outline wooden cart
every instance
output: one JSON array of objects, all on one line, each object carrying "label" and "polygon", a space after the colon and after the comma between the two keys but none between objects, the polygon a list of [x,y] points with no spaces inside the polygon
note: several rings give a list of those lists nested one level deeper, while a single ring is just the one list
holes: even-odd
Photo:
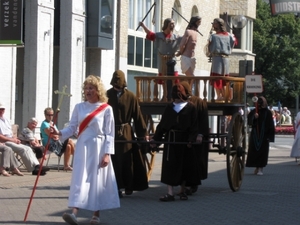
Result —
[{"label": "wooden cart", "polygon": [[[209,116],[215,118],[216,124],[215,128],[216,132],[209,134],[210,146],[209,152],[215,152],[226,155],[227,176],[230,188],[234,191],[238,191],[241,186],[244,172],[245,162],[245,156],[247,151],[246,146],[246,125],[245,121],[246,117],[242,116],[238,111],[240,106],[243,108],[245,113],[248,114],[245,110],[245,93],[244,91],[245,79],[238,77],[211,77],[207,76],[195,77],[191,77],[181,76],[177,77],[163,76],[159,77],[153,76],[136,76],[136,95],[139,100],[141,109],[147,123],[149,131],[153,133],[155,128],[152,118],[153,115],[161,115],[163,112],[167,102],[168,102],[166,98],[160,100],[160,89],[166,90],[162,86],[157,84],[157,79],[162,80],[165,86],[167,82],[170,79],[173,83],[184,80],[189,82],[193,79],[194,85],[194,95],[200,96],[203,100],[207,102]],[[221,79],[226,81],[226,91],[224,100],[220,101],[215,100],[215,91],[210,83]],[[148,174],[148,179],[150,178],[154,163],[155,153],[148,153],[151,155],[145,155],[145,162],[147,166]],[[226,117],[231,119],[229,124],[226,128],[225,119]]]}]

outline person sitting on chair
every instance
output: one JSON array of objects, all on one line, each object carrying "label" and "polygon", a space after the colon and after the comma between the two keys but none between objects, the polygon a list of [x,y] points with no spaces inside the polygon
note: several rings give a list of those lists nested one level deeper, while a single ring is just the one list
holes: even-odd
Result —
[{"label": "person sitting on chair", "polygon": [[[37,175],[40,168],[40,164],[33,151],[30,147],[25,145],[21,144],[21,142],[18,138],[13,136],[12,127],[10,121],[5,117],[4,116],[5,108],[6,108],[1,102],[0,105],[0,142],[5,143],[5,145],[10,147],[14,152],[20,156],[28,172],[32,172],[32,175]],[[40,175],[45,175],[46,173],[49,169],[48,167],[43,167]]]},{"label": "person sitting on chair", "polygon": [[38,123],[38,121],[36,118],[32,117],[27,124],[27,128],[26,126],[19,135],[20,136],[18,136],[21,141],[22,144],[26,145],[31,147],[35,153],[38,160],[41,163],[44,151],[44,146],[42,146],[37,138],[36,139],[35,133],[35,129]]},{"label": "person sitting on chair", "polygon": [[18,168],[20,165],[20,164],[15,156],[13,151],[11,148],[0,142],[0,151],[2,154],[0,164],[0,176],[1,174],[4,176],[9,177],[10,175],[6,170],[8,167],[11,171],[12,176],[13,175],[15,174],[19,176],[24,176],[24,174],[20,172]]},{"label": "person sitting on chair", "polygon": [[[64,155],[64,170],[69,171],[67,170],[72,171],[73,169],[69,163],[71,154],[72,155],[74,155],[74,151],[75,147],[73,141],[70,139],[66,139],[63,144],[61,142],[58,135],[51,135],[51,139],[50,140],[48,149],[53,152],[60,157],[63,153]],[[42,140],[42,141],[43,146],[47,146],[48,140],[50,133],[50,125],[53,125],[52,119],[53,119],[54,112],[52,108],[49,107],[44,110],[45,119],[42,123],[40,129]]]}]

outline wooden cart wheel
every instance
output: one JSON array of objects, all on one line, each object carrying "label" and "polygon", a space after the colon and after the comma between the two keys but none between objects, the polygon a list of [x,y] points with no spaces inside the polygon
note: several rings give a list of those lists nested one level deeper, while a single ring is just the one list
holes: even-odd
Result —
[{"label": "wooden cart wheel", "polygon": [[243,116],[238,112],[233,115],[229,126],[226,148],[227,154],[226,153],[227,170],[227,174],[228,180],[230,187],[234,192],[239,190],[240,186],[241,186],[244,173],[245,164],[246,146],[246,135]]},{"label": "wooden cart wheel", "polygon": [[[148,153],[143,154],[143,160],[145,164],[147,175],[148,181],[150,180],[152,173],[154,167],[155,157],[156,152],[151,152],[150,149],[146,149],[146,152]],[[154,134],[155,130],[154,126],[154,122],[152,116],[153,115],[148,114],[144,114],[146,115],[143,115],[145,123],[146,123],[148,133],[151,140],[151,135]],[[149,148],[149,147],[150,146],[146,147]]]},{"label": "wooden cart wheel", "polygon": [[153,171],[155,159],[156,152],[149,152],[151,153],[143,154],[143,157],[146,169],[148,181],[150,181],[151,176]]}]

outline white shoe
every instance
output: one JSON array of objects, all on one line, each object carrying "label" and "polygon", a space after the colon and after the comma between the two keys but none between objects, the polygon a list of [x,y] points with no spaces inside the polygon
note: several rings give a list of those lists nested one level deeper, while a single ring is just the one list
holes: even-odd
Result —
[{"label": "white shoe", "polygon": [[257,175],[262,176],[263,174],[262,170],[263,172],[262,168],[259,168],[257,174]]},{"label": "white shoe", "polygon": [[64,213],[62,217],[64,220],[66,222],[71,225],[78,225],[77,219],[75,215],[72,213],[73,214],[65,213]]}]

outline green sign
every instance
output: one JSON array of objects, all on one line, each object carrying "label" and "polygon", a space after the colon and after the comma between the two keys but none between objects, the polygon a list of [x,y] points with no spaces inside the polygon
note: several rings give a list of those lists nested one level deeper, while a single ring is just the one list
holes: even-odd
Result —
[{"label": "green sign", "polygon": [[268,0],[270,1],[271,11],[272,15],[282,14],[285,13],[300,13],[300,0]]},{"label": "green sign", "polygon": [[0,0],[0,45],[3,44],[8,45],[12,44],[15,45],[19,45],[23,44],[23,0]]}]

